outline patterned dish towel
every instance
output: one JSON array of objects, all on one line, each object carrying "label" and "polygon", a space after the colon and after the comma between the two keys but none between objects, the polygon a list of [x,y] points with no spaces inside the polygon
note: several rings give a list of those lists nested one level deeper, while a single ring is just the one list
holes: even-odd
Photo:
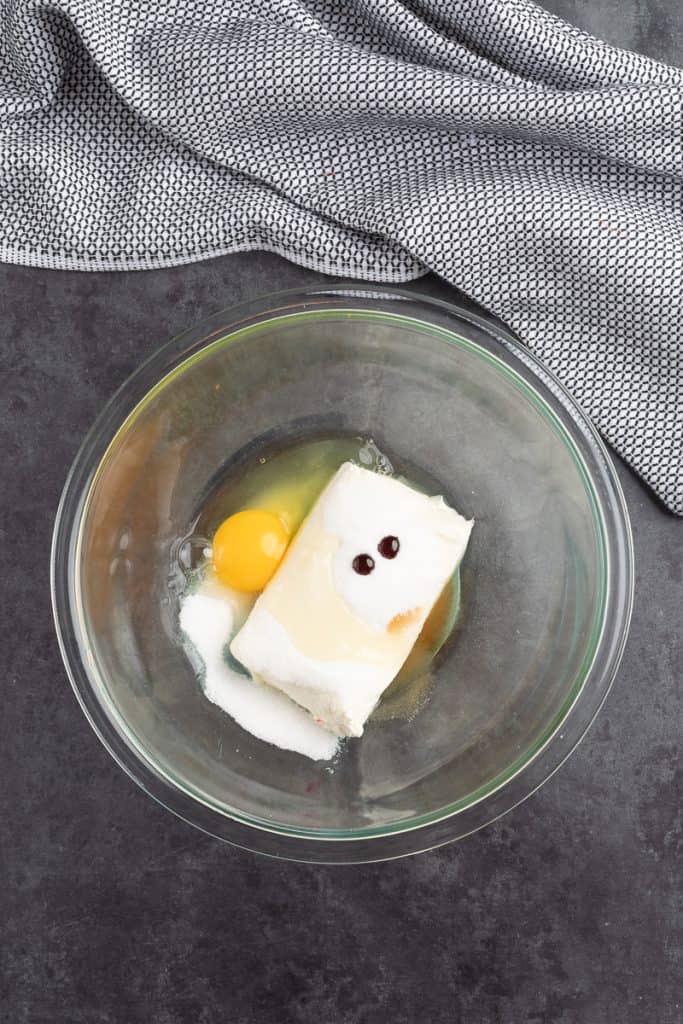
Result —
[{"label": "patterned dish towel", "polygon": [[62,0],[0,0],[0,259],[32,265],[89,270],[153,268],[245,249],[270,249],[320,271],[384,282],[400,282],[432,269],[505,320],[574,394],[607,438],[676,513],[683,513],[683,71],[602,44],[524,0]]}]

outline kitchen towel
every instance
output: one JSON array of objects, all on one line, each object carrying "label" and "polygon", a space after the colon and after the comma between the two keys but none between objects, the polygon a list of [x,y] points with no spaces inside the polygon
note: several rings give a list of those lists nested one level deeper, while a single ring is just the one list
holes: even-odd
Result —
[{"label": "kitchen towel", "polygon": [[678,515],[683,509],[683,71],[608,46],[524,0],[48,0],[0,0],[0,258],[17,263],[89,270],[160,267],[245,249],[268,248],[318,271],[394,283],[434,270],[506,321],[572,392],[606,437]]}]

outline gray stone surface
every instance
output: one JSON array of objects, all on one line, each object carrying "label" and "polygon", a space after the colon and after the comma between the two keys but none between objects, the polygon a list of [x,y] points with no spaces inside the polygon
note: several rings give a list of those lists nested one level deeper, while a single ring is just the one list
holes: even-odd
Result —
[{"label": "gray stone surface", "polygon": [[[683,674],[683,522],[667,515],[627,469],[620,469],[634,526],[638,576],[633,627],[622,669],[601,716],[576,754],[536,795],[497,824],[453,847],[386,865],[326,868],[271,862],[224,846],[175,819],[143,794],[115,765],[92,734],[68,686],[52,629],[47,570],[51,528],[60,490],[79,441],[104,401],[138,363],[167,337],[219,308],[267,291],[321,279],[272,256],[253,253],[156,273],[86,275],[0,266],[0,385],[2,644],[0,648],[0,1021],[4,1024],[240,1024],[296,1021],[305,1024],[446,1024],[546,1024],[677,1024],[683,1017],[680,988],[681,918],[681,678]],[[673,60],[683,54],[683,23],[678,0],[556,2],[554,8],[607,37]],[[454,291],[429,278],[417,289],[449,298]]]},{"label": "gray stone surface", "polygon": [[[3,484],[3,706],[0,721],[3,939],[0,1020],[16,1024],[107,1024],[287,1021],[317,1022],[520,1021],[636,1023],[646,1018],[670,1024],[681,1019],[675,988],[682,925],[675,873],[681,851],[679,742],[683,661],[683,523],[666,514],[626,469],[621,473],[633,519],[639,573],[633,630],[622,670],[597,725],[569,763],[536,795],[502,822],[456,846],[391,865],[332,869],[273,863],[223,846],[174,819],[137,789],[100,747],[74,700],[61,665],[50,617],[47,570],[51,526],[63,479],[84,431],[110,393],[160,341],[213,310],[270,289],[313,281],[316,276],[268,255],[249,255],[158,273],[92,276],[6,267],[1,269],[0,330],[12,381],[4,393],[0,428],[6,468]],[[436,295],[453,294],[433,279],[420,286]]]},{"label": "gray stone surface", "polygon": [[540,5],[587,31],[617,46],[635,50],[664,62],[680,65],[683,61],[683,4],[678,0],[544,0]]}]

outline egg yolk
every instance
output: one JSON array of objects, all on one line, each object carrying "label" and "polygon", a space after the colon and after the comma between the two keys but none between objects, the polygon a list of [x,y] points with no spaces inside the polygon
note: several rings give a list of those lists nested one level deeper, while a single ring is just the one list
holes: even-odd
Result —
[{"label": "egg yolk", "polygon": [[212,547],[212,562],[219,579],[224,583],[240,591],[260,591],[266,586],[283,556],[289,540],[288,530],[282,520],[274,513],[260,509],[249,509],[230,516],[220,525],[214,537]]}]

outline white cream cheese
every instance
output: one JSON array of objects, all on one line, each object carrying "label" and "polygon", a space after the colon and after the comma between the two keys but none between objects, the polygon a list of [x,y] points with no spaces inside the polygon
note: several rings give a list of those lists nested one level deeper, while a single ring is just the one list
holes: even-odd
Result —
[{"label": "white cream cheese", "polygon": [[[397,480],[345,463],[330,481],[291,544],[281,565],[255,604],[246,621],[231,643],[232,655],[256,677],[285,693],[312,714],[315,720],[337,735],[361,735],[366,719],[405,661],[433,606],[464,555],[473,525],[440,499],[423,495]],[[385,537],[396,537],[400,546],[394,558],[384,558],[378,549]],[[361,576],[353,567],[357,556],[368,556],[374,564],[370,572]]]}]

